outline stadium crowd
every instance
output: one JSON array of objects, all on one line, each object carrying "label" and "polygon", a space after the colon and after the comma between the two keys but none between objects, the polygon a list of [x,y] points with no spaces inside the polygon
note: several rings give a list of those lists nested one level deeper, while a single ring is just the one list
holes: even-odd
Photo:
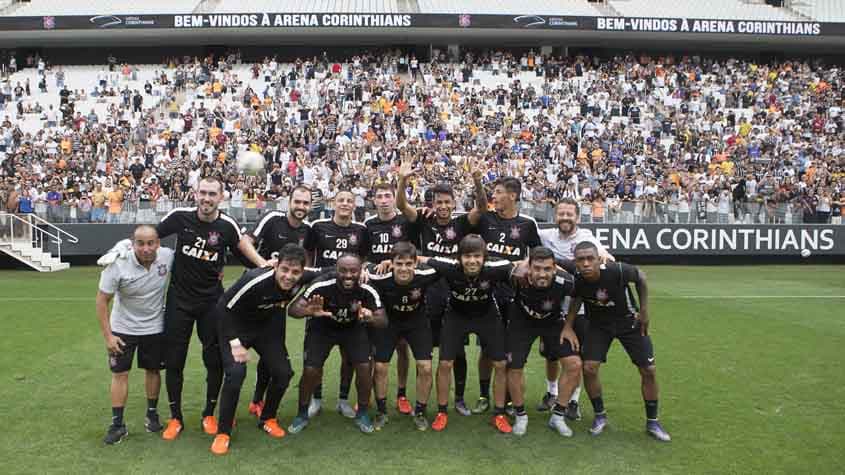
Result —
[{"label": "stadium crowd", "polygon": [[[438,51],[429,63],[399,51],[375,51],[337,60],[325,54],[284,64],[270,57],[259,63],[242,63],[239,52],[202,58],[167,58],[141,90],[131,90],[121,78],[137,78],[138,67],[119,63],[113,56],[86,90],[67,90],[65,70],[38,57],[11,66],[0,88],[3,110],[0,114],[0,211],[33,213],[55,222],[155,222],[173,207],[192,202],[200,178],[213,174],[224,180],[226,197],[222,208],[240,221],[254,221],[265,209],[285,210],[291,190],[301,182],[313,188],[312,217],[331,214],[332,198],[341,188],[354,191],[358,218],[372,213],[373,189],[380,182],[396,182],[400,156],[416,157],[421,172],[407,190],[410,203],[425,205],[433,185],[444,180],[457,184],[458,212],[472,208],[472,187],[467,158],[480,157],[487,161],[485,184],[505,175],[522,180],[521,213],[551,222],[554,202],[567,197],[580,201],[581,222],[744,223],[841,223],[845,210],[845,117],[842,110],[845,75],[841,69],[803,60],[757,63],[739,59],[627,55],[608,58],[485,51],[453,59]],[[237,154],[247,149],[266,157],[267,172],[247,177],[235,167]],[[74,105],[102,95],[120,98],[103,115]],[[60,107],[45,107],[29,99],[36,87],[43,93],[55,83]],[[44,126],[36,132],[24,132],[19,124],[26,117],[37,117]],[[38,83],[18,80],[34,68]],[[148,102],[154,90],[164,101]]]}]

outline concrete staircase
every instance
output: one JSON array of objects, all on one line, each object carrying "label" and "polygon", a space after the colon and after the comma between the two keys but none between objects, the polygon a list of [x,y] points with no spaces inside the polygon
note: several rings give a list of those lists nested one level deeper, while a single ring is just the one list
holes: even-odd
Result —
[{"label": "concrete staircase", "polygon": [[48,253],[42,251],[42,250],[24,242],[17,241],[13,242],[6,242],[0,243],[0,250],[8,255],[40,272],[53,272],[68,269],[70,264],[62,261]]}]

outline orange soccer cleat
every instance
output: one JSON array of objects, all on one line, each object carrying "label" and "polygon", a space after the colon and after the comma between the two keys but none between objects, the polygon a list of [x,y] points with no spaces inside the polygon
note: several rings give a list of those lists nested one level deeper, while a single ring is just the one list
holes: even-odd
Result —
[{"label": "orange soccer cleat", "polygon": [[202,427],[204,432],[209,435],[213,435],[217,434],[218,430],[218,424],[216,419],[214,415],[208,416],[203,417],[202,422]]},{"label": "orange soccer cleat", "polygon": [[512,433],[512,427],[505,414],[498,414],[493,417],[492,423],[500,433]]},{"label": "orange soccer cleat", "polygon": [[279,425],[277,419],[273,418],[265,421],[260,425],[261,429],[265,432],[272,437],[277,438],[283,438],[286,434],[285,430]]},{"label": "orange soccer cleat", "polygon": [[402,414],[409,415],[414,411],[409,401],[406,396],[402,396],[397,398],[397,410]]},{"label": "orange soccer cleat", "polygon": [[248,413],[256,417],[260,417],[265,404],[263,400],[257,403],[253,402],[251,402],[250,401]]},{"label": "orange soccer cleat", "polygon": [[166,427],[162,434],[162,438],[165,440],[174,440],[178,437],[181,432],[183,428],[182,422],[178,419],[173,418],[173,419],[168,420]]},{"label": "orange soccer cleat", "polygon": [[213,454],[217,455],[224,455],[229,451],[230,436],[225,434],[217,434],[215,437],[210,449]]},{"label": "orange soccer cleat", "polygon": [[436,417],[431,426],[433,430],[438,431],[443,431],[446,427],[448,423],[448,415],[444,412],[438,412]]}]

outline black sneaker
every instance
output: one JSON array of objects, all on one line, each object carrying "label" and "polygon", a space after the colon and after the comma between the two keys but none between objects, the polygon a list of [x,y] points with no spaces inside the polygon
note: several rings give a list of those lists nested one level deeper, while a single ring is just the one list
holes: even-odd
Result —
[{"label": "black sneaker", "polygon": [[114,445],[120,443],[123,439],[127,437],[128,433],[125,425],[116,426],[111,424],[103,440],[104,443],[108,445]]},{"label": "black sneaker", "polygon": [[164,428],[160,422],[158,412],[150,413],[148,412],[145,418],[145,427],[147,432],[155,433],[159,432]]},{"label": "black sneaker", "polygon": [[573,421],[581,421],[581,415],[580,408],[578,402],[574,401],[570,401],[567,406],[565,413],[566,419]]},{"label": "black sneaker", "polygon": [[546,392],[541,402],[537,406],[537,411],[542,412],[551,410],[554,408],[556,401],[557,397],[548,392]]}]

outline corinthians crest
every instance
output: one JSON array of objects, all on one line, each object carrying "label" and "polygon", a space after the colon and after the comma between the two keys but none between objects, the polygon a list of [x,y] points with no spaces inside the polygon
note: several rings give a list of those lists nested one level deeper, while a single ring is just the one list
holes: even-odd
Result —
[{"label": "corinthians crest", "polygon": [[451,226],[450,226],[446,228],[445,232],[445,236],[447,240],[453,240],[456,238],[457,234],[453,227]]},{"label": "corinthians crest", "polygon": [[520,239],[520,234],[521,236],[520,230],[518,226],[515,225],[511,227],[510,232],[510,238],[516,240]]},{"label": "corinthians crest", "polygon": [[402,230],[400,225],[392,225],[392,229],[391,233],[394,238],[401,238],[402,234]]},{"label": "corinthians crest", "polygon": [[209,233],[208,238],[208,244],[211,246],[216,246],[219,244],[220,240],[220,233],[216,232],[217,231],[213,231]]},{"label": "corinthians crest", "polygon": [[418,300],[422,297],[422,293],[421,289],[415,289],[417,288],[410,290],[409,296],[411,300]]}]

